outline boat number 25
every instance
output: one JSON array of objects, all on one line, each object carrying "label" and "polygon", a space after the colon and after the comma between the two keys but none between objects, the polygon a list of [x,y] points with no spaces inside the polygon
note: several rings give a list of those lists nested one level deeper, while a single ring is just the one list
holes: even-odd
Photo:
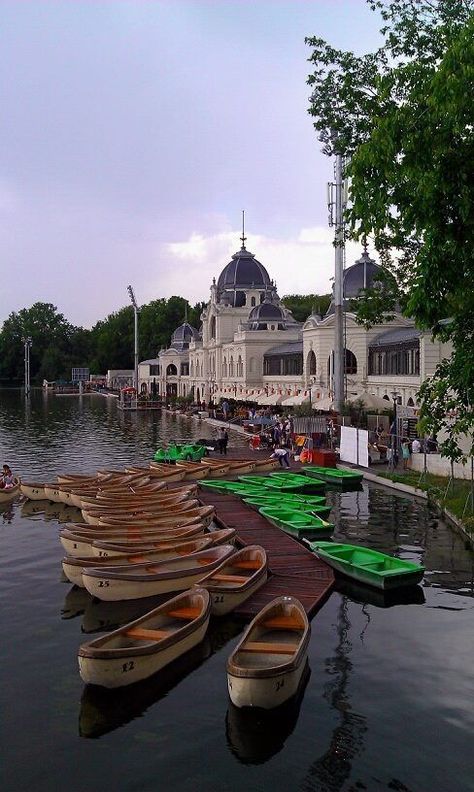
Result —
[{"label": "boat number 25", "polygon": [[275,690],[277,693],[282,687],[283,689],[285,682],[283,678],[282,680],[280,680],[276,681],[276,685]]},{"label": "boat number 25", "polygon": [[133,661],[128,661],[123,664],[122,667],[122,673],[125,673],[134,669],[134,661],[132,660]]}]

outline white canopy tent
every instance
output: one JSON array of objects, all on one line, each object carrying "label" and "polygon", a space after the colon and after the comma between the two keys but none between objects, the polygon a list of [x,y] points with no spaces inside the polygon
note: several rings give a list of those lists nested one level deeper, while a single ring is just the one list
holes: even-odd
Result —
[{"label": "white canopy tent", "polygon": [[305,403],[309,403],[310,399],[309,393],[302,393],[297,395],[293,395],[284,399],[280,404],[285,407],[294,406],[299,406]]},{"label": "white canopy tent", "polygon": [[365,409],[385,410],[389,411],[392,409],[392,405],[390,401],[369,392],[365,391],[355,394],[348,394],[347,400],[353,404],[356,402],[361,403]]},{"label": "white canopy tent", "polygon": [[257,398],[257,404],[264,406],[271,406],[280,405],[285,397],[281,394],[275,393],[274,394],[262,395]]}]

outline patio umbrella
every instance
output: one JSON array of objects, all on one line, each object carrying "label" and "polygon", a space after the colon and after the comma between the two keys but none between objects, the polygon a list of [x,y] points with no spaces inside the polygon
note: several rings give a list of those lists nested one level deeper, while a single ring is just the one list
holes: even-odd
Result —
[{"label": "patio umbrella", "polygon": [[390,401],[371,393],[364,391],[358,394],[350,394],[347,400],[353,404],[356,402],[362,404],[365,409],[384,410],[388,411],[392,409],[392,406]]}]

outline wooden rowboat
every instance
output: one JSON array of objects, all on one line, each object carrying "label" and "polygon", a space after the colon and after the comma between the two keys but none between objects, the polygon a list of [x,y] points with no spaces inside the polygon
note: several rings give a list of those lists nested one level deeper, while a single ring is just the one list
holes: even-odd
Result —
[{"label": "wooden rowboat", "polygon": [[255,463],[255,472],[258,473],[270,471],[280,468],[280,464],[278,460],[266,459],[261,459],[259,460],[255,460],[254,465]]},{"label": "wooden rowboat", "polygon": [[86,589],[99,599],[110,601],[136,599],[183,590],[189,588],[215,569],[236,550],[232,545],[221,545],[217,547],[212,547],[187,557],[145,564],[139,568],[133,565],[112,567],[106,572],[99,568],[91,568],[83,571],[83,581]]},{"label": "wooden rowboat", "polygon": [[0,489],[0,503],[4,502],[8,502],[14,499],[20,494],[21,490],[20,491],[21,482],[18,477],[14,477],[14,485],[10,487]]},{"label": "wooden rowboat", "polygon": [[152,477],[152,479],[162,480],[171,482],[178,481],[182,481],[185,477],[185,471],[179,469],[175,466],[166,466],[164,465],[160,467],[148,468],[126,468],[127,472],[134,473],[140,473],[148,475]]},{"label": "wooden rowboat", "polygon": [[211,597],[211,611],[213,615],[220,616],[227,614],[244,602],[266,582],[268,574],[268,566],[266,553],[264,549],[257,545],[244,547],[228,559],[212,573],[200,581],[199,585],[207,589]]},{"label": "wooden rowboat", "polygon": [[[183,534],[181,539],[171,535],[169,538],[160,536],[159,539],[151,540],[147,538],[142,540],[128,540],[124,542],[112,542],[96,540],[92,544],[92,551],[94,556],[99,558],[108,557],[112,557],[132,552],[142,552],[147,550],[160,549],[165,549],[171,544],[185,540],[188,537]],[[204,530],[192,535],[192,540],[198,540],[204,536],[212,538],[212,546],[218,546],[222,544],[235,544],[236,538],[236,530],[232,528],[227,528],[209,532]]]},{"label": "wooden rowboat", "polygon": [[298,600],[292,597],[284,596],[274,600],[262,609],[250,624],[237,646],[228,659],[227,666],[228,689],[231,700],[236,707],[259,707],[265,709],[271,709],[282,705],[297,693],[305,667],[310,636],[310,626],[304,608]]},{"label": "wooden rowboat", "polygon": [[314,553],[337,571],[364,584],[372,586],[385,591],[405,586],[415,585],[421,581],[425,571],[423,566],[361,546],[318,541],[313,543],[307,542]]},{"label": "wooden rowboat", "polygon": [[138,515],[124,515],[116,517],[106,516],[100,519],[100,525],[105,528],[107,527],[118,528],[127,528],[130,526],[141,528],[178,527],[191,521],[198,519],[206,525],[210,524],[215,514],[215,510],[213,506],[201,506],[203,507],[193,508],[179,514],[162,516],[160,512],[152,512],[142,513]]},{"label": "wooden rowboat", "polygon": [[203,533],[205,528],[200,522],[195,522],[184,527],[166,531],[148,532],[139,534],[135,534],[133,539],[122,533],[110,532],[102,539],[87,535],[83,532],[67,529],[63,529],[60,533],[60,540],[63,547],[68,555],[77,556],[90,556],[94,555],[92,545],[103,541],[114,545],[118,544],[122,545],[130,543],[132,548],[135,542],[147,543],[184,540],[186,538],[190,538]]},{"label": "wooden rowboat", "polygon": [[80,675],[84,682],[110,688],[122,687],[151,676],[192,648],[202,641],[208,627],[210,615],[210,604],[208,591],[196,588],[177,596],[136,620],[106,635],[80,646],[78,656]]},{"label": "wooden rowboat", "polygon": [[28,482],[23,482],[23,480],[20,484],[20,488],[23,495],[30,500],[47,500],[44,489],[44,483]]},{"label": "wooden rowboat", "polygon": [[229,472],[230,465],[226,463],[215,460],[203,459],[201,463],[205,465],[210,469],[208,474],[209,478],[218,478],[225,475]]},{"label": "wooden rowboat", "polygon": [[180,461],[176,463],[176,467],[184,469],[185,473],[185,480],[195,480],[204,478],[208,476],[210,472],[210,466],[201,463]]},{"label": "wooden rowboat", "polygon": [[62,569],[67,579],[72,583],[80,587],[84,587],[82,576],[82,570],[89,567],[104,568],[110,566],[134,564],[139,565],[145,563],[185,556],[205,549],[213,544],[210,534],[195,540],[178,543],[171,543],[160,549],[139,550],[127,553],[121,553],[111,557],[92,557],[88,556],[80,557],[66,556],[62,561]]},{"label": "wooden rowboat", "polygon": [[144,515],[156,514],[160,516],[172,515],[175,516],[201,507],[198,500],[189,500],[174,502],[165,502],[163,505],[159,502],[152,502],[149,504],[133,504],[126,506],[113,508],[112,506],[104,507],[99,506],[83,508],[81,511],[83,518],[87,524],[93,525],[99,525],[102,518],[107,523],[109,518],[117,519],[122,522],[127,522]]}]

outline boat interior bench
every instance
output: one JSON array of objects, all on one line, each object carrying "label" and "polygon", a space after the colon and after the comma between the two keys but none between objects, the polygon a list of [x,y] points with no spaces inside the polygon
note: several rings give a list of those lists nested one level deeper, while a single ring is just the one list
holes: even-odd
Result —
[{"label": "boat interior bench", "polygon": [[238,651],[278,654],[294,654],[298,650],[299,644],[269,642],[257,641],[249,641]]},{"label": "boat interior bench", "polygon": [[158,641],[168,636],[170,632],[166,630],[159,630],[149,629],[138,627],[128,629],[124,634],[129,637],[141,640],[147,640]]},{"label": "boat interior bench", "polygon": [[289,616],[278,616],[267,619],[263,624],[264,627],[269,629],[276,628],[294,630],[302,630],[303,626],[298,620],[293,617]]},{"label": "boat interior bench", "polygon": [[378,570],[383,570],[385,567],[385,562],[383,561],[372,561],[370,562],[358,562],[358,566],[365,568],[365,569],[377,571]]},{"label": "boat interior bench", "polygon": [[212,576],[212,580],[220,581],[225,582],[229,582],[242,583],[247,581],[249,579],[245,576],[220,573],[217,573]]},{"label": "boat interior bench", "polygon": [[183,607],[181,608],[175,609],[167,612],[167,615],[173,618],[180,619],[188,620],[197,618],[200,615],[201,611],[198,607]]}]

